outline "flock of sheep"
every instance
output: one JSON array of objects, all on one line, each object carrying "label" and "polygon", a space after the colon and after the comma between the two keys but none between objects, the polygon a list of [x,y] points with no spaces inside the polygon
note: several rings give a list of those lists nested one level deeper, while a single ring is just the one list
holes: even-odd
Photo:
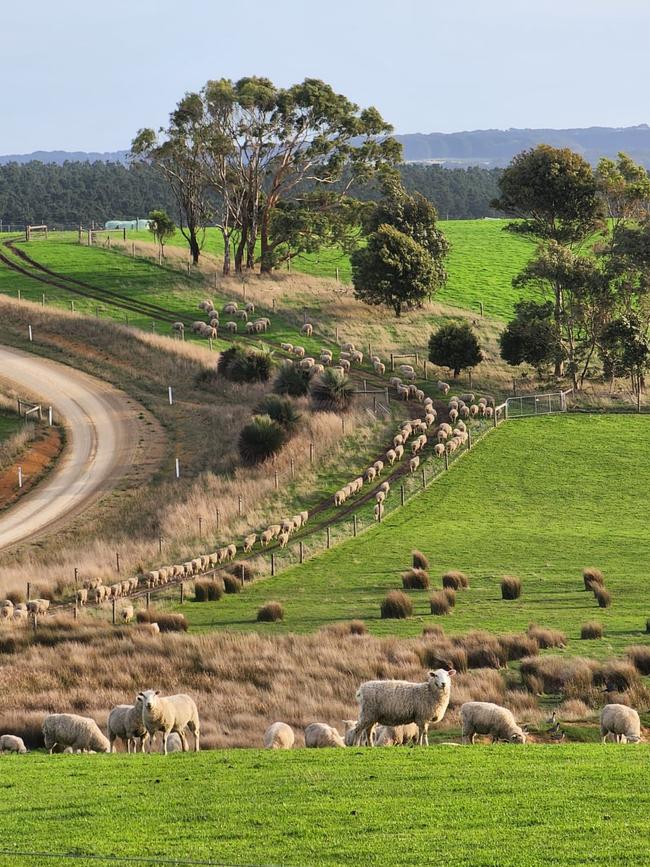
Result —
[{"label": "flock of sheep", "polygon": [[[237,301],[232,301],[224,305],[222,312],[226,315],[234,317],[223,325],[227,333],[235,334],[238,330],[238,320],[245,322],[245,332],[250,335],[254,334],[265,333],[270,326],[270,321],[266,316],[253,320],[248,319],[255,313],[255,305],[251,302],[246,303],[243,308],[239,308]],[[213,301],[209,299],[205,299],[198,304],[198,308],[206,314],[207,321],[199,320],[193,322],[191,328],[192,332],[207,339],[217,339],[220,323],[220,314],[215,308]],[[172,324],[172,332],[179,336],[184,337],[185,327],[182,322],[178,321]]]}]

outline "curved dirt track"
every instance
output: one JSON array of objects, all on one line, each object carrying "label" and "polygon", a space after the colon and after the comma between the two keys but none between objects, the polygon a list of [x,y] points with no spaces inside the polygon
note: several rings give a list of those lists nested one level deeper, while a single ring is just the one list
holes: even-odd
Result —
[{"label": "curved dirt track", "polygon": [[139,435],[137,405],[123,393],[103,382],[70,367],[11,348],[0,346],[0,376],[11,384],[16,390],[39,396],[45,406],[52,405],[58,418],[64,419],[67,441],[63,454],[52,471],[43,482],[0,516],[0,550],[54,530],[118,484],[133,466]]}]

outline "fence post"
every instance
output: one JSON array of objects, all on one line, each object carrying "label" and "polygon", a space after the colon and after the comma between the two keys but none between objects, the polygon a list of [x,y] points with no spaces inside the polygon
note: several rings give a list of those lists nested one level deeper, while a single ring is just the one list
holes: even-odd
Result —
[{"label": "fence post", "polygon": [[299,560],[300,564],[304,564],[304,543],[300,540],[299,547]]},{"label": "fence post", "polygon": [[77,567],[74,567],[74,576],[75,588],[79,587],[78,586],[78,578],[79,572]]},{"label": "fence post", "polygon": [[471,430],[468,427],[467,431],[468,437],[468,442],[467,446],[468,450],[470,450],[472,446]]},{"label": "fence post", "polygon": [[149,591],[147,591],[146,596],[146,609],[148,610],[150,607],[150,599],[151,595]]},{"label": "fence post", "polygon": [[120,557],[119,552],[116,552],[116,570],[119,574],[120,570]]},{"label": "fence post", "polygon": [[162,536],[159,536],[158,543],[159,541],[159,554],[162,554],[162,545],[163,541]]},{"label": "fence post", "polygon": [[401,506],[403,506],[405,502],[405,492],[403,483],[400,487],[400,502]]},{"label": "fence post", "polygon": [[245,581],[245,567],[244,563],[240,563],[240,575],[242,586],[243,588]]},{"label": "fence post", "polygon": [[27,601],[30,601],[31,595],[31,582],[27,581],[26,593],[26,597]]},{"label": "fence post", "polygon": [[327,549],[330,549],[331,545],[331,533],[330,528],[328,525],[326,529],[327,543]]},{"label": "fence post", "polygon": [[180,582],[180,604],[183,605],[185,600],[185,587],[184,582]]},{"label": "fence post", "polygon": [[449,466],[449,458],[448,453],[446,448],[445,447],[444,458],[445,466],[445,470],[448,470]]},{"label": "fence post", "polygon": [[242,514],[242,496],[240,493],[238,496],[238,514],[241,518]]},{"label": "fence post", "polygon": [[357,516],[355,513],[353,516],[353,536],[356,537],[357,535]]},{"label": "fence post", "polygon": [[276,492],[279,488],[279,478],[277,468],[274,472],[274,485]]},{"label": "fence post", "polygon": [[314,442],[312,441],[311,440],[309,450],[309,454],[310,464],[313,464],[314,460]]},{"label": "fence post", "polygon": [[275,555],[273,552],[271,555],[271,577],[275,576]]},{"label": "fence post", "polygon": [[198,521],[199,539],[202,539],[202,516],[198,516]]},{"label": "fence post", "polygon": [[391,364],[391,371],[394,372],[395,368],[394,361],[394,357],[393,353],[390,354]]},{"label": "fence post", "polygon": [[426,486],[426,481],[425,468],[423,465],[421,469],[422,481],[422,485],[424,489]]},{"label": "fence post", "polygon": [[220,511],[217,507],[216,512],[216,527],[217,531],[219,530],[220,526]]},{"label": "fence post", "polygon": [[38,616],[35,612],[33,615],[33,628],[34,632],[36,632],[38,627]]},{"label": "fence post", "polygon": [[112,625],[116,625],[116,610],[117,598],[113,596],[112,601]]}]

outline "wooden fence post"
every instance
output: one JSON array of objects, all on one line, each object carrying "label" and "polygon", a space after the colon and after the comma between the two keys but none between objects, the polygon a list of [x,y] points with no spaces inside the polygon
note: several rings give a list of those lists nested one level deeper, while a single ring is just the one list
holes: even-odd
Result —
[{"label": "wooden fence post", "polygon": [[275,576],[275,555],[273,552],[271,555],[271,577]]},{"label": "wooden fence post", "polygon": [[471,430],[468,427],[467,431],[468,437],[468,443],[467,447],[469,451],[470,450],[472,446]]},{"label": "wooden fence post", "polygon": [[304,564],[304,543],[300,540],[299,547],[299,560],[300,564]]},{"label": "wooden fence post", "polygon": [[116,625],[116,609],[117,601],[116,597],[112,597],[112,625]]},{"label": "wooden fence post", "polygon": [[185,587],[184,582],[180,582],[180,604],[183,605],[185,600]]},{"label": "wooden fence post", "polygon": [[149,591],[147,591],[146,596],[146,609],[148,610],[150,607],[150,601],[151,595]]},{"label": "wooden fence post", "polygon": [[27,584],[26,597],[27,601],[30,601],[31,595],[31,582],[28,581]]},{"label": "wooden fence post", "polygon": [[401,506],[403,506],[405,502],[405,492],[403,483],[400,487],[400,502]]},{"label": "wooden fence post", "polygon": [[426,481],[425,468],[423,465],[421,469],[422,481],[422,487],[425,488],[426,486]]},{"label": "wooden fence post", "polygon": [[330,549],[331,545],[331,533],[329,525],[326,529],[327,541],[327,549]]},{"label": "wooden fence post", "polygon": [[448,470],[449,466],[449,457],[447,449],[445,448],[444,456],[445,464],[445,470]]},{"label": "wooden fence post", "polygon": [[356,537],[357,535],[357,516],[355,513],[353,516],[353,536]]}]

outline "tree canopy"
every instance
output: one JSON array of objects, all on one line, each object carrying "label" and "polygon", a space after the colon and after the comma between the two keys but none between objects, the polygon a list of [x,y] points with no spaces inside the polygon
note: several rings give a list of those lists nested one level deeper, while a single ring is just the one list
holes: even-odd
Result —
[{"label": "tree canopy", "polygon": [[468,323],[450,323],[442,326],[435,332],[431,334],[429,342],[429,360],[436,365],[449,368],[453,373],[454,377],[458,377],[462,370],[476,366],[483,360],[483,356],[478,338]]}]

